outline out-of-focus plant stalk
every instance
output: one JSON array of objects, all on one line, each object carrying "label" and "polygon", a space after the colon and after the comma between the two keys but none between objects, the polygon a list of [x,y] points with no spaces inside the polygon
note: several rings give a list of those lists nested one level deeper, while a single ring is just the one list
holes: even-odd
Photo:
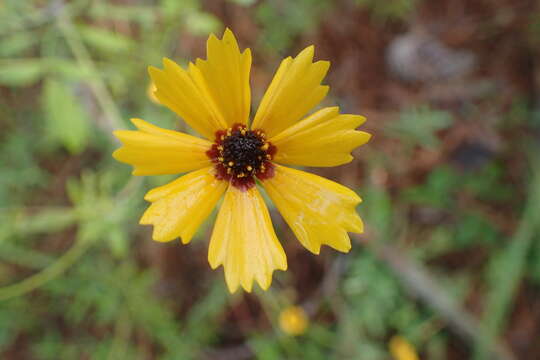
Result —
[{"label": "out-of-focus plant stalk", "polygon": [[[71,266],[95,243],[94,239],[89,239],[81,235],[78,235],[73,246],[58,259],[53,263],[41,271],[17,283],[0,288],[0,301],[24,295],[42,286],[49,281],[54,279],[62,274]],[[116,197],[116,204],[127,201],[132,193],[138,190],[142,183],[142,178],[132,178],[118,193]]]},{"label": "out-of-focus plant stalk", "polygon": [[107,358],[111,360],[117,359],[121,359],[126,357],[127,346],[132,330],[132,324],[129,313],[125,308],[119,315],[115,326],[114,335],[110,351]]},{"label": "out-of-focus plant stalk", "polygon": [[87,49],[83,43],[76,29],[71,21],[68,7],[63,7],[59,13],[57,23],[59,28],[78,63],[89,71],[91,75],[89,79],[89,85],[105,115],[109,126],[111,130],[119,129],[123,127],[123,123],[120,113],[113,100]]},{"label": "out-of-focus plant stalk", "polygon": [[[531,178],[528,188],[528,197],[519,226],[515,234],[504,251],[504,257],[498,265],[503,268],[496,278],[492,280],[491,289],[487,296],[481,335],[475,347],[474,360],[480,360],[489,359],[489,352],[503,327],[513,299],[517,293],[517,288],[523,276],[526,256],[533,240],[540,227],[540,214],[537,208],[540,201],[540,160],[534,149],[530,154],[529,158],[531,166]],[[537,150],[537,146],[532,148]]]},{"label": "out-of-focus plant stalk", "polygon": [[25,279],[18,283],[0,288],[0,301],[20,296],[40,287],[49,281],[60,275],[81,257],[92,243],[91,241],[86,241],[82,238],[78,238],[72,247],[54,263],[40,272]]}]

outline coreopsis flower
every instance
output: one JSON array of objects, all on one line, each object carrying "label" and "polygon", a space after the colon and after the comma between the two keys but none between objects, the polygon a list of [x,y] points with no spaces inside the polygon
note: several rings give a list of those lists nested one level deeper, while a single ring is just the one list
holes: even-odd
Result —
[{"label": "coreopsis flower", "polygon": [[309,324],[309,320],[307,315],[303,308],[299,306],[288,306],[280,312],[278,321],[280,327],[283,332],[289,335],[294,336],[302,335],[306,330]]},{"label": "coreopsis flower", "polygon": [[233,33],[227,29],[221,40],[211,34],[207,42],[207,60],[199,59],[184,69],[169,59],[163,59],[164,70],[149,66],[149,73],[156,88],[155,94],[160,103],[174,111],[202,137],[160,128],[140,119],[131,119],[137,130],[133,131],[120,130],[113,133],[124,145],[112,155],[118,160],[134,166],[133,175],[186,174],[168,184],[149,191],[144,198],[151,203],[139,223],[153,225],[153,240],[164,242],[180,238],[183,244],[189,243],[197,229],[224,195],[209,244],[208,260],[213,270],[223,264],[226,282],[231,293],[241,286],[249,292],[255,279],[263,289],[269,288],[274,270],[287,270],[286,255],[274,231],[267,207],[259,190],[261,185],[303,246],[317,255],[322,244],[346,253],[352,247],[347,232],[363,232],[363,224],[354,207],[362,200],[355,192],[335,182],[284,165],[326,167],[344,164],[352,161],[351,150],[369,141],[370,134],[354,130],[366,120],[360,115],[340,114],[338,107],[323,108],[307,116],[308,112],[323,100],[328,91],[328,86],[320,85],[330,65],[327,61],[313,62],[314,46],[309,46],[294,58],[288,57],[282,61],[254,116],[250,122],[251,93],[249,81],[251,62],[250,49],[240,51]]},{"label": "coreopsis flower", "polygon": [[417,354],[416,350],[412,344],[408,342],[405,338],[399,335],[395,335],[390,339],[389,344],[389,349],[392,356],[394,360],[419,360],[418,354]]}]

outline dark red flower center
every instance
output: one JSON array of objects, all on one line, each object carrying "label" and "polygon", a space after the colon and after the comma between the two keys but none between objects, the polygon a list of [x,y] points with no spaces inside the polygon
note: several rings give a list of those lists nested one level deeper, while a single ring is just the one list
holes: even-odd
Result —
[{"label": "dark red flower center", "polygon": [[244,124],[235,124],[229,129],[217,131],[215,141],[210,150],[206,153],[215,165],[216,173],[216,177],[219,179],[230,181],[232,185],[245,191],[255,185],[255,176],[261,180],[271,178],[274,174],[274,167],[271,161],[277,150],[276,147],[266,140],[266,136],[263,130],[249,130]]}]

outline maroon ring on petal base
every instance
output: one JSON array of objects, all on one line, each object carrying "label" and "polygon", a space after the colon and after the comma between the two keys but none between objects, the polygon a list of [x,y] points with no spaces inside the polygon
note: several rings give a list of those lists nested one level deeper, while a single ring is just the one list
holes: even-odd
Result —
[{"label": "maroon ring on petal base", "polygon": [[225,130],[220,130],[215,133],[215,141],[211,148],[206,153],[215,165],[216,173],[216,178],[221,180],[230,181],[232,185],[242,190],[247,190],[255,185],[255,177],[261,180],[269,179],[274,176],[274,166],[271,161],[278,150],[276,147],[266,140],[266,135],[264,131],[259,129],[253,130],[249,130],[246,125],[238,123]]}]

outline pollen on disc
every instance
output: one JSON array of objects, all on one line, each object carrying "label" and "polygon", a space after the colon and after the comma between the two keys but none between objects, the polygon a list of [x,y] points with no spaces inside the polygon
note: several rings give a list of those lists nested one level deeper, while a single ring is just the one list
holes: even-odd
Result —
[{"label": "pollen on disc", "polygon": [[274,168],[271,162],[277,150],[276,147],[266,140],[265,132],[261,130],[249,130],[244,124],[236,124],[229,128],[222,130],[216,132],[215,141],[211,148],[207,154],[213,162],[216,170],[216,177],[225,180],[230,181],[232,185],[244,190],[246,190],[255,185],[255,177],[263,180],[272,177]]}]

